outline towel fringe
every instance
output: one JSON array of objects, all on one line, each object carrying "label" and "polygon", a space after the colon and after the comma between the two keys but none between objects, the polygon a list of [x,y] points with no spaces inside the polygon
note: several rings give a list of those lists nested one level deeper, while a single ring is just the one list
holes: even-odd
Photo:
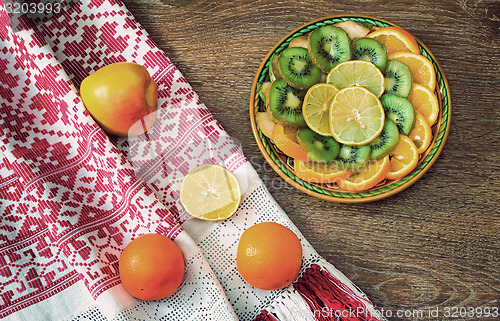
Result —
[{"label": "towel fringe", "polygon": [[254,321],[278,321],[273,315],[266,310],[263,310],[255,319]]},{"label": "towel fringe", "polygon": [[305,300],[308,304],[316,320],[321,321],[337,320],[350,321],[376,321],[380,320],[371,315],[365,299],[361,298],[350,288],[318,265],[314,264],[306,270],[303,274],[294,284],[294,288]]},{"label": "towel fringe", "polygon": [[313,264],[303,272],[303,273],[293,285],[293,290],[288,290],[284,293],[254,319],[256,321],[279,321],[306,320],[329,321],[376,321],[385,320],[383,316],[379,319],[380,312],[366,299],[360,296],[347,285],[342,282],[332,274],[317,264]]}]

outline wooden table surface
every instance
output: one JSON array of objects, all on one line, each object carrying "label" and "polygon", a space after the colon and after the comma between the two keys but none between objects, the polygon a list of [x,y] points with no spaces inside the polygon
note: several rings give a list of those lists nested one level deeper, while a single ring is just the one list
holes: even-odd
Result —
[{"label": "wooden table surface", "polygon": [[[211,111],[231,136],[241,142],[244,151],[277,201],[317,251],[346,275],[366,293],[375,305],[393,314],[392,320],[500,320],[500,318],[480,318],[480,313],[500,308],[500,86],[500,0],[463,0],[451,1],[419,0],[325,1],[251,0],[223,1],[193,0],[124,0],[127,7],[181,71]],[[249,101],[252,82],[261,62],[273,45],[293,29],[311,20],[326,16],[345,13],[361,14],[382,18],[405,28],[425,43],[440,63],[449,82],[452,101],[452,116],[450,133],[444,149],[436,162],[418,182],[399,194],[378,202],[355,205],[340,204],[317,199],[291,187],[274,172],[259,152],[251,130],[249,118]],[[469,312],[468,316],[463,317],[464,307]],[[440,316],[433,317],[437,308]]]}]

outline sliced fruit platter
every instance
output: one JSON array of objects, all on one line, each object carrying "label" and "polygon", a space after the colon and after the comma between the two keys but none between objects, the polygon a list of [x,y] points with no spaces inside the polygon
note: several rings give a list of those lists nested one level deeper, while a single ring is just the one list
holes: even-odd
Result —
[{"label": "sliced fruit platter", "polygon": [[381,199],[403,190],[420,178],[435,161],[443,147],[448,134],[451,111],[448,84],[439,64],[427,48],[409,32],[387,21],[365,16],[334,16],[313,21],[298,28],[287,35],[271,50],[261,65],[253,83],[250,104],[250,117],[255,138],[262,153],[274,170],[287,181],[304,192],[325,199],[342,202],[363,202]]}]

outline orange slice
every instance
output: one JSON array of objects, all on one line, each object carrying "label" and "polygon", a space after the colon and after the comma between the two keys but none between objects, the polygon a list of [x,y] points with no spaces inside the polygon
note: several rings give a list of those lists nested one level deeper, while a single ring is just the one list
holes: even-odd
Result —
[{"label": "orange slice", "polygon": [[307,151],[301,148],[297,140],[296,135],[297,132],[295,128],[285,127],[281,124],[277,124],[274,129],[272,139],[277,147],[285,154],[290,157],[300,160],[309,161],[309,159],[307,156]]},{"label": "orange slice", "polygon": [[417,148],[417,153],[421,154],[426,151],[430,144],[432,140],[432,130],[424,116],[423,117],[421,113],[417,112],[415,122],[414,129],[410,132],[409,136],[414,143]]},{"label": "orange slice", "polygon": [[393,180],[399,179],[405,176],[411,172],[417,166],[419,158],[417,148],[414,143],[409,137],[404,135],[400,135],[400,139],[398,144],[395,150],[389,154],[390,158],[390,170],[386,178]]},{"label": "orange slice", "polygon": [[420,112],[425,118],[430,126],[433,126],[438,118],[439,112],[439,105],[437,97],[434,92],[429,89],[425,86],[414,83],[413,84],[408,96],[408,99],[411,103],[415,111]]},{"label": "orange slice", "polygon": [[428,59],[421,55],[413,53],[407,52],[397,52],[390,55],[388,55],[388,59],[398,60],[408,66],[410,70],[412,81],[419,84],[426,86],[431,90],[434,91],[436,84],[436,75],[435,70],[432,64]]},{"label": "orange slice", "polygon": [[377,30],[367,35],[368,38],[374,39],[385,45],[387,52],[387,56],[395,52],[412,52],[420,55],[420,50],[417,42],[413,36],[407,31],[403,29],[395,27],[385,27]]},{"label": "orange slice", "polygon": [[294,166],[295,174],[301,179],[310,183],[316,183],[320,184],[327,183],[335,183],[348,177],[352,174],[341,169],[333,163],[328,163],[306,162],[298,160],[294,160]]},{"label": "orange slice", "polygon": [[385,179],[391,168],[391,163],[388,155],[376,161],[369,163],[367,167],[361,172],[351,176],[338,182],[342,189],[350,191],[361,191],[369,189],[373,187]]}]

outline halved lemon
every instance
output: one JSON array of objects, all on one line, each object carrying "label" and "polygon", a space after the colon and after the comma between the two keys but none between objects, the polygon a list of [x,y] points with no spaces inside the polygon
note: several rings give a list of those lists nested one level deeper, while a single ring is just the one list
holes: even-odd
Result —
[{"label": "halved lemon", "polygon": [[395,180],[403,177],[409,174],[418,164],[419,156],[417,149],[414,143],[409,137],[404,135],[400,135],[399,143],[394,151],[389,154],[391,164],[389,173],[387,175],[387,179]]},{"label": "halved lemon", "polygon": [[337,141],[346,145],[353,146],[358,146],[367,144],[374,140],[381,132],[383,128],[385,116],[383,107],[377,96],[367,89],[363,87],[354,86],[342,89],[334,97],[330,111],[330,127],[332,134]]},{"label": "halved lemon", "polygon": [[409,136],[414,143],[417,148],[417,153],[422,154],[428,148],[432,140],[432,131],[430,126],[424,116],[418,112],[416,112],[415,124],[413,129],[409,134]]},{"label": "halved lemon", "polygon": [[351,176],[339,182],[340,187],[345,190],[352,191],[361,191],[369,189],[373,187],[385,179],[390,169],[390,164],[389,155],[388,155],[378,160],[370,162],[366,168],[361,172]]},{"label": "halved lemon", "polygon": [[303,180],[312,183],[316,183],[320,184],[327,183],[334,183],[349,177],[351,173],[343,170],[334,163],[327,163],[307,162],[298,160],[294,160],[294,170],[296,175]]},{"label": "halved lemon", "polygon": [[234,174],[224,167],[214,164],[204,164],[193,169],[185,176],[182,182],[180,192],[180,199],[183,206],[190,215],[203,220],[212,221],[227,219],[235,213],[239,206],[241,199],[241,192],[239,184]]},{"label": "halved lemon", "polygon": [[428,59],[421,55],[415,53],[407,52],[397,52],[392,54],[388,55],[388,59],[398,60],[408,66],[410,70],[412,82],[414,82],[426,86],[431,90],[434,91],[436,84],[436,74],[434,68],[432,64]]},{"label": "halved lemon", "polygon": [[334,85],[325,83],[319,83],[310,88],[305,95],[302,107],[304,118],[309,128],[321,135],[326,136],[331,136],[329,119],[330,115],[330,109],[334,97],[339,91]]},{"label": "halved lemon", "polygon": [[425,118],[430,126],[433,126],[438,118],[439,112],[439,105],[438,100],[434,92],[425,86],[415,83],[413,83],[410,91],[408,97],[408,99],[411,103],[415,111],[420,112]]},{"label": "halved lemon", "polygon": [[379,97],[384,93],[384,77],[381,71],[371,62],[359,60],[351,60],[339,64],[328,73],[326,81],[340,89],[352,86],[360,86],[366,88]]}]

